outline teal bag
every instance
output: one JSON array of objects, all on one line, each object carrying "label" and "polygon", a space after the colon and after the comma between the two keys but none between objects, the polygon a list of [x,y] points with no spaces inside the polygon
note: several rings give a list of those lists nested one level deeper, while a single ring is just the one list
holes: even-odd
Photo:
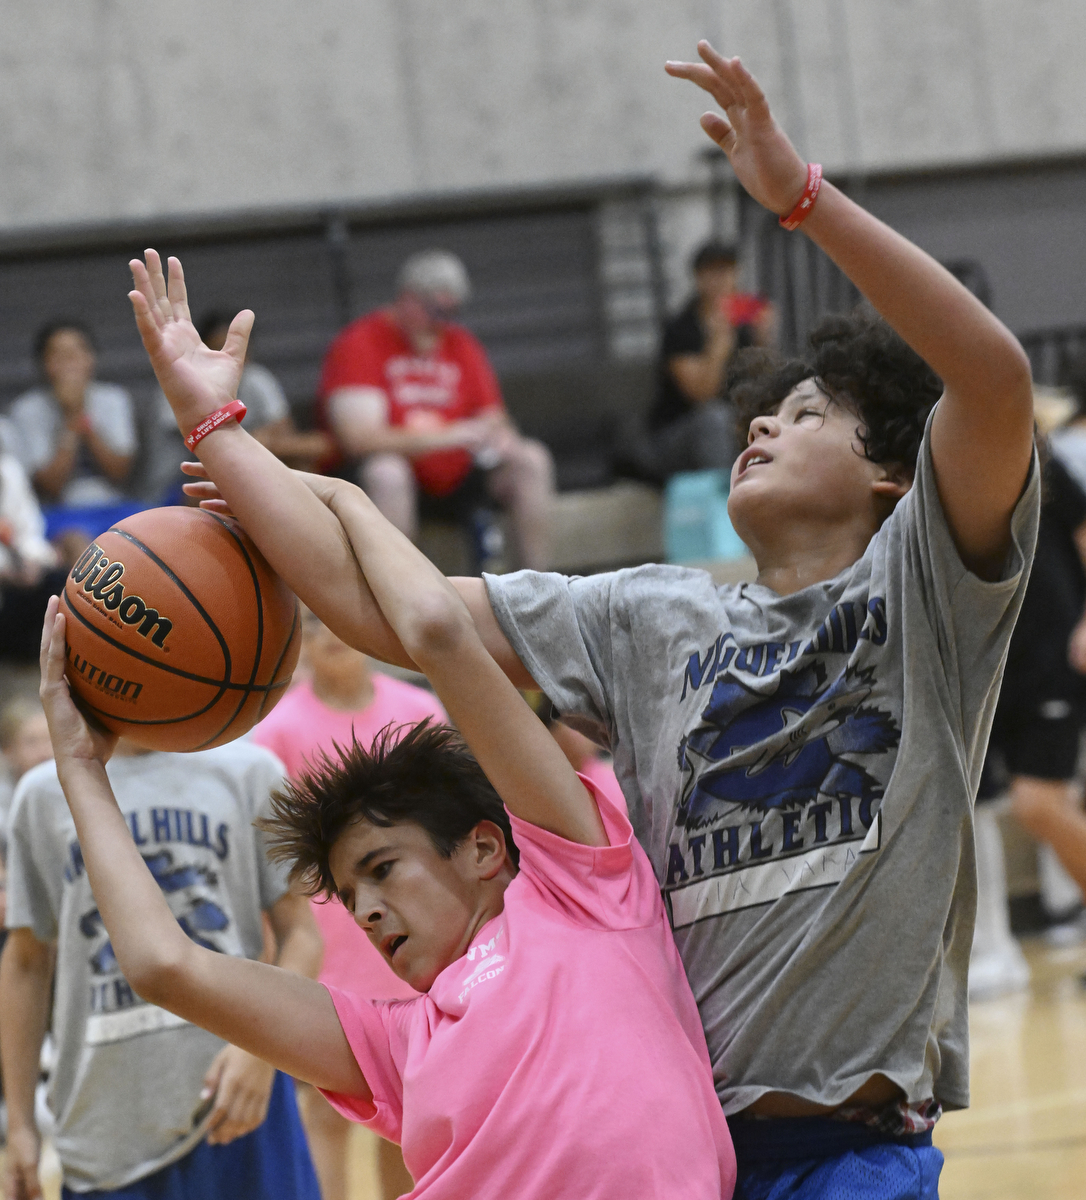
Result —
[{"label": "teal bag", "polygon": [[667,483],[664,496],[664,542],[667,561],[673,563],[731,560],[747,556],[748,550],[734,530],[726,510],[731,473],[723,469],[676,473]]}]

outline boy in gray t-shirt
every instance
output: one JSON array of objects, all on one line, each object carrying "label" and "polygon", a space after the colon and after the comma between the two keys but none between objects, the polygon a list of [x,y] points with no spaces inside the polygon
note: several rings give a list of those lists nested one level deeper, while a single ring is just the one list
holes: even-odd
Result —
[{"label": "boy in gray t-shirt", "polygon": [[[753,198],[808,235],[853,281],[886,323],[858,316],[833,320],[816,334],[811,359],[752,371],[742,390],[750,418],[747,447],[733,468],[730,517],[760,566],[756,584],[718,589],[704,572],[657,566],[581,580],[536,573],[455,582],[490,652],[517,684],[542,686],[563,714],[611,745],[634,825],[654,864],[705,1026],[720,1099],[732,1120],[741,1196],[935,1196],[941,1159],[929,1135],[940,1108],[967,1104],[966,966],[975,906],[972,805],[1004,659],[1034,549],[1038,508],[1029,362],[1011,334],[937,263],[851,202],[797,156],[746,69],[700,43],[701,63],[667,67],[711,93],[726,113],[701,118]],[[382,660],[410,665],[362,580],[335,512],[344,482],[292,475],[230,421],[197,444],[207,481],[189,487],[211,507],[229,506],[276,569],[338,637]],[[237,317],[222,355],[197,354],[178,263],[171,263],[169,292],[156,254],[134,265],[136,322],[183,433],[233,398],[252,314]]]},{"label": "boy in gray t-shirt", "polygon": [[[289,1082],[265,1063],[138,997],[120,971],[87,877],[74,825],[51,760],[29,771],[18,784],[10,821],[7,925],[10,931],[0,967],[0,1040],[9,1113],[8,1172],[12,1187],[33,1195],[39,1150],[33,1101],[51,982],[55,982],[52,1029],[58,1051],[48,1094],[66,1193],[163,1196],[174,1185],[184,1194],[234,1199],[238,1174],[250,1176],[251,1193],[291,1200],[317,1200],[318,1190]],[[262,913],[268,913],[279,947],[279,963],[306,974],[316,974],[321,942],[305,898],[289,893],[284,871],[269,862],[253,820],[270,812],[270,793],[283,782],[281,763],[265,749],[241,742],[187,755],[130,751],[116,755],[107,768],[133,837],[188,937],[223,954],[258,959],[263,949]]]}]

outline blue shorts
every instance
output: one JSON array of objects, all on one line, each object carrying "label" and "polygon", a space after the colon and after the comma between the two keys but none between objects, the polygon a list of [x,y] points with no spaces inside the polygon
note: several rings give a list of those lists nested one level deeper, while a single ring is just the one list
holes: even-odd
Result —
[{"label": "blue shorts", "polygon": [[266,1120],[254,1131],[224,1146],[213,1146],[204,1141],[179,1160],[120,1189],[77,1192],[62,1188],[63,1200],[264,1200],[320,1200],[320,1192],[297,1107],[292,1079],[278,1072],[273,1085]]},{"label": "blue shorts", "polygon": [[938,1180],[944,1158],[931,1143],[931,1133],[889,1139],[862,1125],[820,1118],[733,1121],[730,1126],[736,1151],[738,1174],[733,1200],[938,1200]]}]

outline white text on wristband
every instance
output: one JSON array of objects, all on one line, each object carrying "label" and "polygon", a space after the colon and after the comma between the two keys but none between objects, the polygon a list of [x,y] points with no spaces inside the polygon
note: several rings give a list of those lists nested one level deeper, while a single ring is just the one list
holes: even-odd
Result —
[{"label": "white text on wristband", "polygon": [[822,182],[823,171],[821,164],[808,164],[806,185],[800,199],[792,210],[785,216],[780,217],[779,224],[787,230],[791,231],[796,229],[806,218],[812,210]]},{"label": "white text on wristband", "polygon": [[191,451],[205,437],[220,426],[231,420],[236,419],[239,423],[244,417],[247,410],[245,405],[237,399],[212,413],[197,425],[184,440],[185,446]]}]

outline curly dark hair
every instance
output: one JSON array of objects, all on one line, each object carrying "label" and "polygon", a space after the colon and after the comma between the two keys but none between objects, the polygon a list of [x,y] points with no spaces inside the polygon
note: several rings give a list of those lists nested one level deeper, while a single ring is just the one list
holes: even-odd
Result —
[{"label": "curly dark hair", "polygon": [[942,382],[931,368],[881,318],[859,309],[849,314],[826,317],[809,336],[810,354],[804,359],[785,359],[761,348],[741,352],[730,375],[728,393],[736,405],[743,438],[753,417],[774,411],[797,384],[811,377],[833,400],[855,414],[861,423],[859,434],[866,458],[875,463],[897,463],[913,473],[928,416],[942,392]]},{"label": "curly dark hair", "polygon": [[255,822],[267,836],[267,853],[273,861],[289,864],[289,879],[310,895],[331,898],[337,889],[328,864],[333,845],[348,827],[361,819],[383,827],[410,821],[423,827],[440,855],[447,859],[481,820],[489,820],[501,829],[514,867],[520,863],[506,807],[456,730],[425,720],[407,730],[390,724],[379,731],[368,750],[353,737],[350,747],[335,745],[335,755],[321,752],[304,775],[272,795],[272,815]]}]

